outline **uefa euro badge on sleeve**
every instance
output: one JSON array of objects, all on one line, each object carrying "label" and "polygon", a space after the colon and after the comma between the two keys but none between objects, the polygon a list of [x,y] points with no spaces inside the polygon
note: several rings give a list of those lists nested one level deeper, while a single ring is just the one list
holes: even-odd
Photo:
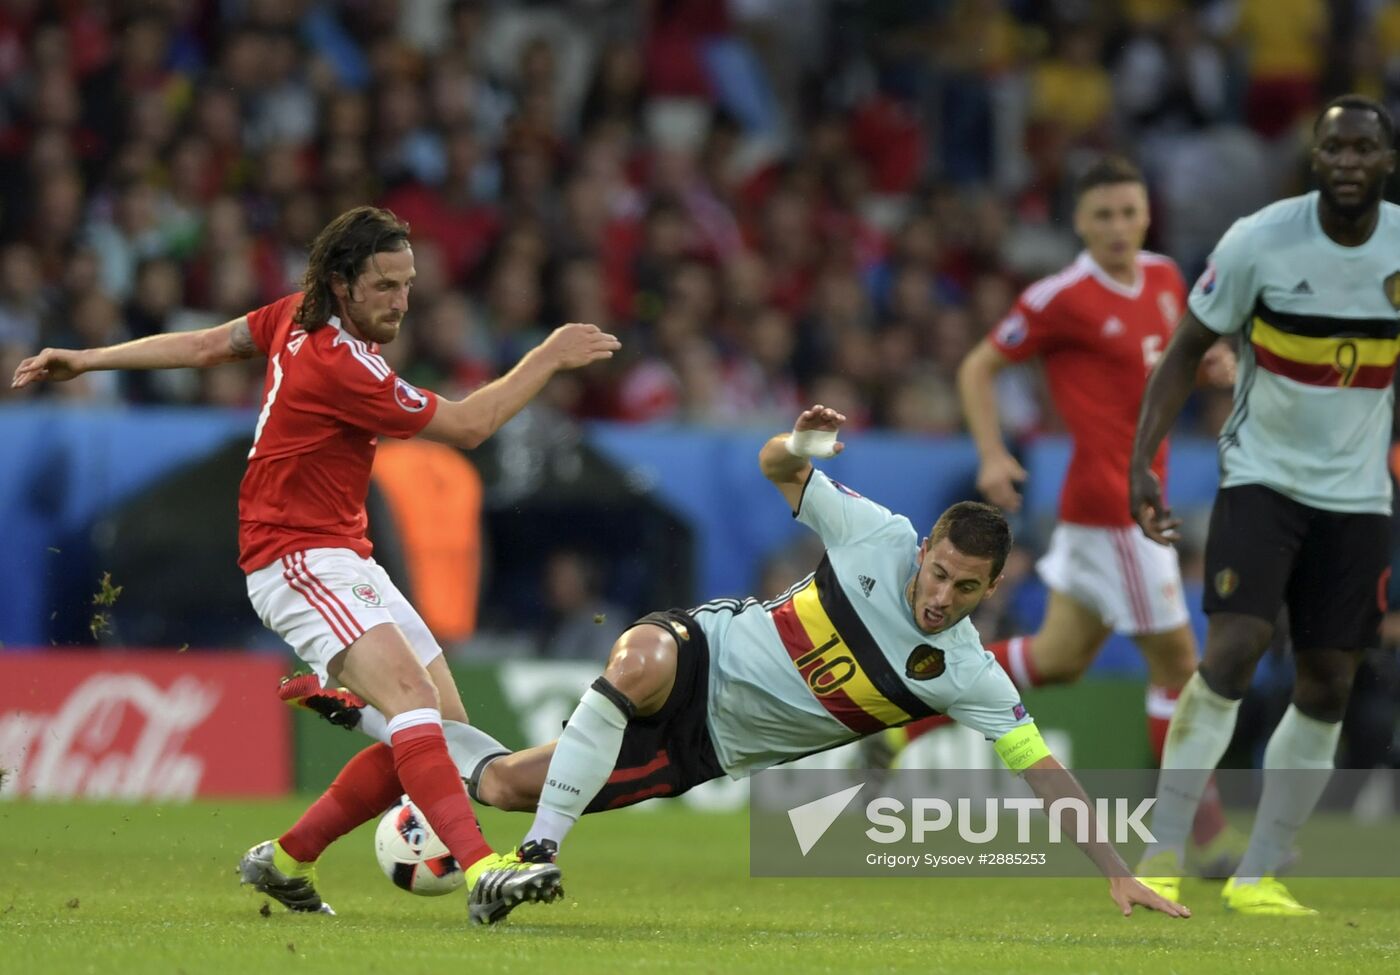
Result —
[{"label": "uefa euro badge on sleeve", "polygon": [[1400,271],[1396,271],[1385,278],[1383,282],[1383,288],[1386,296],[1393,308],[1400,310]]},{"label": "uefa euro badge on sleeve", "polygon": [[400,407],[407,412],[412,413],[420,412],[427,407],[429,400],[425,394],[400,378],[396,378],[394,390],[395,399]]},{"label": "uefa euro badge on sleeve", "polygon": [[921,645],[912,651],[906,663],[906,676],[913,680],[930,680],[941,676],[945,670],[945,656],[943,650],[929,645]]}]

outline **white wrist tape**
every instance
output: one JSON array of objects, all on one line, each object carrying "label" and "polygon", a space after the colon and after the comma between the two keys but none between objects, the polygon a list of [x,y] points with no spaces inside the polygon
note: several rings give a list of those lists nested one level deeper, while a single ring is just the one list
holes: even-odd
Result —
[{"label": "white wrist tape", "polygon": [[787,450],[795,456],[806,458],[828,458],[834,456],[837,431],[810,430],[798,431],[794,430],[785,442]]}]

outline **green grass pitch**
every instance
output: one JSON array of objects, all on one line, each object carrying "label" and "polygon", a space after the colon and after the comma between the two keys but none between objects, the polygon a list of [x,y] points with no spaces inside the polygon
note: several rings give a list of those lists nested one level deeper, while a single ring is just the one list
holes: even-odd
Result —
[{"label": "green grass pitch", "polygon": [[[236,886],[232,867],[244,849],[291,823],[305,801],[201,803],[179,806],[0,803],[0,973],[55,973],[354,973],[479,975],[489,972],[592,973],[660,972],[1005,973],[1347,973],[1390,970],[1400,953],[1400,881],[1298,879],[1293,886],[1300,899],[1324,912],[1312,919],[1239,918],[1222,912],[1217,885],[1190,881],[1183,896],[1197,916],[1184,922],[1144,913],[1121,919],[1099,880],[884,879],[855,881],[750,879],[747,873],[747,825],[744,815],[704,815],[673,806],[587,817],[570,838],[563,862],[568,899],[554,905],[526,905],[492,930],[467,927],[462,893],[436,899],[412,897],[390,886],[373,861],[370,825],[341,841],[322,858],[321,888],[340,913],[334,918],[259,912],[264,899]],[[487,811],[483,824],[499,848],[517,839],[529,820]]]}]

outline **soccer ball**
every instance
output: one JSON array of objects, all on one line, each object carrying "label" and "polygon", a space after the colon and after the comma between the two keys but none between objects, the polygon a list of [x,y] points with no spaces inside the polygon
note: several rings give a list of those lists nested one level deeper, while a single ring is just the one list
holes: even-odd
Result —
[{"label": "soccer ball", "polygon": [[384,814],[377,827],[375,837],[376,856],[381,869],[395,885],[411,893],[428,896],[439,896],[459,889],[465,882],[464,872],[420,811],[405,795],[399,803]]}]

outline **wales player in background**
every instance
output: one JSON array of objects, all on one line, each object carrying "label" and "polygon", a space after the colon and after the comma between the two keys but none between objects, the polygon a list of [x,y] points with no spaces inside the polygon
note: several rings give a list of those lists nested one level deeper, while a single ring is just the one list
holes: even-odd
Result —
[{"label": "wales player in background", "polygon": [[1391,486],[1387,465],[1394,403],[1393,380],[1400,343],[1400,208],[1382,202],[1383,185],[1394,170],[1394,124],[1384,106],[1352,94],[1330,102],[1316,121],[1311,161],[1318,191],[1278,202],[1236,222],[1221,239],[1189,298],[1188,310],[1149,384],[1136,434],[1130,472],[1131,511],[1150,539],[1175,542],[1178,522],[1164,504],[1150,463],[1187,397],[1203,354],[1223,335],[1240,335],[1240,365],[1233,410],[1220,435],[1221,486],[1212,515],[1206,553],[1208,634],[1203,661],[1183,692],[1169,733],[1152,825],[1158,841],[1138,872],[1167,897],[1178,894],[1183,845],[1205,783],[1231,740],[1239,707],[1283,605],[1288,607],[1296,674],[1292,703],[1269,740],[1264,757],[1265,770],[1312,769],[1312,777],[1268,775],[1248,849],[1222,894],[1227,908],[1249,914],[1312,915],[1272,876],[1290,854],[1296,832],[1311,814],[1333,765],[1341,724],[1362,650],[1378,645],[1389,553]]}]

